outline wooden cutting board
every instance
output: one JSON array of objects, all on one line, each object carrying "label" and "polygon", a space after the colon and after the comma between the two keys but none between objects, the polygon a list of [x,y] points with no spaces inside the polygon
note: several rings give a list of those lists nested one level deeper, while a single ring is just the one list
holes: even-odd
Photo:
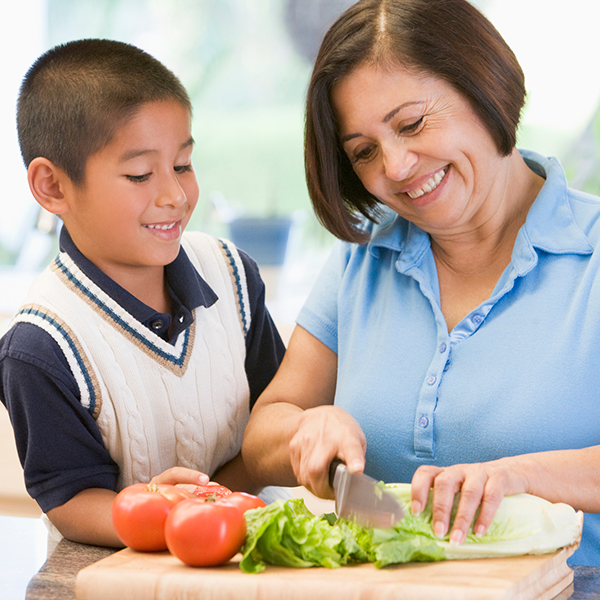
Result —
[{"label": "wooden cutting board", "polygon": [[238,567],[239,555],[226,565],[214,568],[190,568],[167,552],[154,554],[139,553],[126,548],[80,571],[76,583],[76,600],[113,600],[121,598],[129,600],[388,600],[396,599],[409,600],[533,599],[550,600],[572,583],[574,573],[565,562],[575,548],[567,548],[550,555],[452,561],[433,563],[414,563],[379,569],[370,564],[334,569],[317,568],[297,569],[269,566],[261,574],[244,574]]}]

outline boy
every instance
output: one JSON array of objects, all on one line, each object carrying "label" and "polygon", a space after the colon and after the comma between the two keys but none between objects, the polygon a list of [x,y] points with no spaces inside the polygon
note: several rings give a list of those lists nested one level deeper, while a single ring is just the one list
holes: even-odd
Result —
[{"label": "boy", "polygon": [[109,40],[81,40],[58,46],[40,57],[26,75],[19,95],[17,118],[19,141],[32,193],[40,205],[63,219],[59,256],[36,280],[25,303],[0,343],[0,398],[9,411],[28,490],[63,536],[75,541],[119,547],[109,512],[116,491],[137,481],[201,484],[212,478],[231,488],[258,492],[247,476],[239,453],[250,406],[274,375],[285,348],[264,305],[264,288],[255,263],[232,245],[200,233],[182,235],[198,199],[198,187],[192,166],[191,103],[180,81],[158,61],[134,46]]}]

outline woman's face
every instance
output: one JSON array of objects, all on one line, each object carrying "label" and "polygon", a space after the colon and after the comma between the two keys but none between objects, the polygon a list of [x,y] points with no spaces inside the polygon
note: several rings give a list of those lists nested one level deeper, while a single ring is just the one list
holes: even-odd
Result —
[{"label": "woman's face", "polygon": [[466,99],[444,80],[433,76],[420,75],[402,68],[388,69],[363,64],[334,87],[332,100],[340,125],[339,134],[345,151],[358,177],[369,192],[400,215],[431,234],[459,233],[476,227],[489,218],[497,194],[504,193],[503,178],[495,176],[501,171],[502,159],[491,136]]}]

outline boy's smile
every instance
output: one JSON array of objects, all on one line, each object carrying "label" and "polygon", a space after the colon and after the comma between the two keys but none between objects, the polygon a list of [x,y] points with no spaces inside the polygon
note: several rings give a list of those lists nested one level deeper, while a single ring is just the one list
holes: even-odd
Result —
[{"label": "boy's smile", "polygon": [[69,202],[69,210],[62,215],[66,226],[76,245],[85,256],[115,281],[141,299],[135,281],[151,285],[150,281],[162,281],[164,267],[178,256],[181,236],[197,203],[199,191],[191,160],[193,145],[189,112],[175,100],[146,103],[126,122],[117,129],[111,142],[101,150],[90,157],[86,166],[84,182],[80,186],[67,185],[65,189]]}]

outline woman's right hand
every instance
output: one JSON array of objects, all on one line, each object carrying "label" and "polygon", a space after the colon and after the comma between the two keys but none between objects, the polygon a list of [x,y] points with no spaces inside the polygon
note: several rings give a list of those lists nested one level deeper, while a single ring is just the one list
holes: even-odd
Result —
[{"label": "woman's right hand", "polygon": [[366,439],[357,421],[346,411],[336,406],[327,405],[306,409],[299,418],[298,427],[289,444],[291,464],[298,483],[304,486],[317,496],[323,498],[333,498],[332,490],[329,484],[329,466],[332,460],[337,457],[343,461],[351,473],[358,473],[364,470],[366,446]]},{"label": "woman's right hand", "polygon": [[329,464],[336,457],[344,461],[352,472],[361,472],[364,466],[365,437],[357,422],[345,411],[334,405],[337,374],[337,354],[301,327],[297,326],[292,335],[282,363],[274,378],[253,407],[245,433],[242,451],[244,463],[252,479],[261,485],[305,486],[317,496],[331,499],[332,491],[328,483]]}]

